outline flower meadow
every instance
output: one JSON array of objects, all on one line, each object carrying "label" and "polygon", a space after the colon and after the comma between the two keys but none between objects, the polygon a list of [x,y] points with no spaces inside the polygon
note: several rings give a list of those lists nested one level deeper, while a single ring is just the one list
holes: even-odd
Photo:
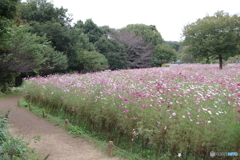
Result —
[{"label": "flower meadow", "polygon": [[100,72],[84,74],[76,74],[50,75],[46,77],[34,77],[25,80],[24,88],[26,92],[26,100],[33,103],[37,103],[43,105],[50,112],[55,115],[61,115],[69,120],[76,125],[84,127],[91,132],[97,133],[108,140],[113,140],[116,145],[121,145],[129,151],[139,152],[143,158],[156,159],[166,156],[172,159],[180,156],[185,159],[200,158],[205,159],[209,158],[210,151],[223,152],[227,152],[234,151],[240,153],[240,65],[230,64],[220,71],[218,65],[186,64],[176,66],[170,67],[125,70],[106,72]]}]

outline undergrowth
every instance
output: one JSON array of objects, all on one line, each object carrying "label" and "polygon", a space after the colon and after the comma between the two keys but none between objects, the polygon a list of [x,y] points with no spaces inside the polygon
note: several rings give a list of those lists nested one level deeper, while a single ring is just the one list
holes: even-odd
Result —
[{"label": "undergrowth", "polygon": [[4,115],[0,115],[0,159],[3,160],[37,160],[39,157],[36,155],[35,150],[27,148],[29,144],[22,140],[22,137],[12,136],[8,130],[8,127],[11,125],[7,123],[7,119],[8,119],[10,115],[10,111],[9,111]]}]

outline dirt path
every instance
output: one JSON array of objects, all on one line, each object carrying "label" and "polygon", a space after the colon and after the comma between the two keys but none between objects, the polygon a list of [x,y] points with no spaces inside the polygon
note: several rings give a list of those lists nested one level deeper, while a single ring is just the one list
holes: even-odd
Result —
[{"label": "dirt path", "polygon": [[[120,158],[114,157],[109,157],[96,148],[83,138],[73,138],[72,135],[68,135],[65,131],[52,123],[40,118],[35,115],[31,113],[26,109],[17,107],[18,100],[22,96],[14,96],[8,98],[0,99],[0,112],[6,113],[10,108],[11,112],[9,122],[14,125],[10,127],[10,131],[15,135],[19,135],[24,136],[24,140],[30,143],[29,147],[36,148],[37,152],[44,156],[50,154],[49,160],[120,160]],[[39,136],[42,138],[36,144],[34,141],[34,136]]]}]

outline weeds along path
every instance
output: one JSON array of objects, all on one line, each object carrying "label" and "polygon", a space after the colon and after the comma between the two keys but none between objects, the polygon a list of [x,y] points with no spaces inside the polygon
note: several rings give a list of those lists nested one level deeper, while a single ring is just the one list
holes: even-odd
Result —
[{"label": "weeds along path", "polygon": [[[109,157],[104,153],[99,150],[92,145],[86,140],[82,138],[73,138],[73,136],[67,134],[64,130],[50,122],[38,117],[30,112],[26,109],[17,107],[18,100],[22,97],[20,95],[16,96],[0,99],[0,114],[4,114],[10,109],[11,111],[9,120],[9,123],[14,124],[9,129],[14,135],[22,137],[25,141],[30,143],[29,147],[34,149],[44,157],[50,154],[48,160],[120,160],[120,158],[114,157]],[[33,140],[35,136],[40,136],[40,141]]]}]

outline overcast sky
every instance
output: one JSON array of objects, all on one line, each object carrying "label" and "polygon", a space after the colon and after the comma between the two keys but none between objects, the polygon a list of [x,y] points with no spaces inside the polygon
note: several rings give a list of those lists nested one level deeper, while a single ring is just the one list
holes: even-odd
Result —
[{"label": "overcast sky", "polygon": [[90,18],[99,26],[107,25],[112,28],[120,28],[124,27],[129,24],[138,24],[155,25],[158,30],[161,34],[164,40],[169,41],[180,41],[183,27],[188,24],[194,22],[199,18],[204,18],[207,14],[212,15],[219,10],[223,10],[231,14],[240,14],[240,0],[50,0],[56,7],[62,7],[68,9],[68,13],[72,14],[74,19],[73,22],[80,20],[84,21]]}]

